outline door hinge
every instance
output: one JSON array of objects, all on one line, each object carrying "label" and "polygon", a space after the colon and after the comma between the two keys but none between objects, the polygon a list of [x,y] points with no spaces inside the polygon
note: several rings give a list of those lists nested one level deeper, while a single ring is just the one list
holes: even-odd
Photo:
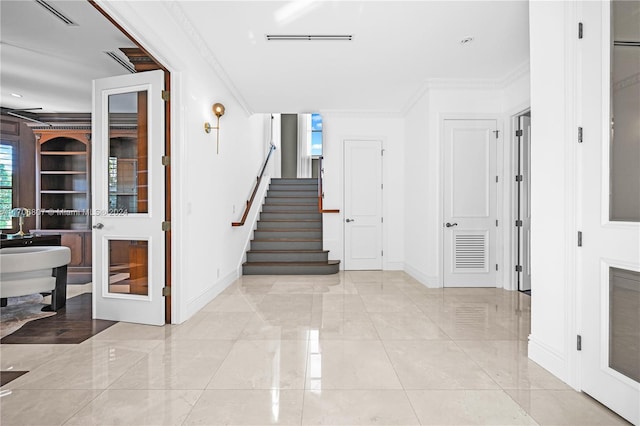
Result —
[{"label": "door hinge", "polygon": [[522,272],[523,268],[522,269],[522,265],[516,265],[515,267],[515,271],[518,272]]},{"label": "door hinge", "polygon": [[497,130],[492,131],[494,132],[496,139],[500,138],[499,137],[499,132],[501,131]]},{"label": "door hinge", "polygon": [[162,165],[165,166],[169,166],[170,164],[170,156],[164,155],[162,157]]},{"label": "door hinge", "polygon": [[381,156],[383,156],[385,151],[385,149],[381,149]]},{"label": "door hinge", "polygon": [[582,247],[582,232],[580,231],[578,231],[578,239],[577,241],[578,247]]},{"label": "door hinge", "polygon": [[523,225],[523,221],[521,220],[516,220],[515,222],[515,226],[518,227],[522,227]]},{"label": "door hinge", "polygon": [[165,232],[170,230],[171,228],[171,222],[169,221],[163,221],[162,224],[162,231],[164,231]]},{"label": "door hinge", "polygon": [[522,182],[523,180],[523,175],[516,175],[515,177],[515,181],[518,182]]},{"label": "door hinge", "polygon": [[497,263],[495,266],[495,270],[498,271],[499,270],[498,265]]},{"label": "door hinge", "polygon": [[578,24],[578,39],[583,39],[583,24],[584,23],[580,22]]},{"label": "door hinge", "polygon": [[578,143],[582,143],[583,141],[583,129],[582,127],[578,127]]},{"label": "door hinge", "polygon": [[499,182],[499,178],[497,175],[495,180],[497,184]]},{"label": "door hinge", "polygon": [[383,189],[383,184],[381,184],[381,189]]},{"label": "door hinge", "polygon": [[523,136],[523,130],[516,130],[516,137],[520,137]]},{"label": "door hinge", "polygon": [[381,254],[381,256],[384,256],[384,253],[382,249]]},{"label": "door hinge", "polygon": [[581,351],[582,349],[582,340],[581,335],[577,335],[577,341],[576,339],[577,347],[577,351]]},{"label": "door hinge", "polygon": [[385,222],[384,221],[383,217],[381,217],[381,223]]},{"label": "door hinge", "polygon": [[170,296],[171,294],[171,287],[165,286],[167,287],[163,287],[162,291],[162,295],[165,297]]},{"label": "door hinge", "polygon": [[500,226],[498,225],[499,221],[497,219],[496,222],[496,227]]},{"label": "door hinge", "polygon": [[166,90],[162,90],[162,97],[163,101],[169,101],[170,99],[170,92]]}]

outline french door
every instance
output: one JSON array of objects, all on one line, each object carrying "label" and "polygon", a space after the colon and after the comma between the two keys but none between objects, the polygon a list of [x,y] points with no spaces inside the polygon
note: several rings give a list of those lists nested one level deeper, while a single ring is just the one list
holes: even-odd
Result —
[{"label": "french door", "polygon": [[496,120],[455,119],[446,119],[444,123],[443,147],[444,151],[443,177],[444,181],[444,234],[443,239],[444,287],[496,287],[496,196],[497,192],[496,171],[496,144],[498,132]]},{"label": "french door", "polygon": [[588,30],[579,45],[580,106],[579,125],[583,127],[583,142],[580,146],[581,223],[580,227],[582,246],[578,252],[581,257],[580,280],[582,285],[581,374],[582,389],[633,423],[640,424],[640,135],[639,131],[640,103],[640,29],[637,18],[640,14],[640,2],[582,2],[582,23]]},{"label": "french door", "polygon": [[165,280],[165,239],[163,228],[165,197],[164,171],[162,161],[165,147],[164,134],[164,102],[161,97],[164,86],[164,72],[158,70],[102,79],[93,81],[92,201],[93,253],[93,318],[156,325],[163,325],[165,317],[163,291]]}]

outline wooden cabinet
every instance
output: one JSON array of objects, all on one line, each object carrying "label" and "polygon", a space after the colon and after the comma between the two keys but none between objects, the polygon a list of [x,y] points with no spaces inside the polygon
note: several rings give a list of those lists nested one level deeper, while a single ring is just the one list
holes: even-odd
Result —
[{"label": "wooden cabinet", "polygon": [[32,232],[40,235],[61,234],[61,244],[71,248],[71,261],[69,265],[69,278],[74,281],[73,274],[81,275],[76,277],[79,282],[91,280],[91,158],[90,141],[91,131],[88,126],[77,126],[73,128],[58,127],[33,129],[36,139],[36,228]]}]

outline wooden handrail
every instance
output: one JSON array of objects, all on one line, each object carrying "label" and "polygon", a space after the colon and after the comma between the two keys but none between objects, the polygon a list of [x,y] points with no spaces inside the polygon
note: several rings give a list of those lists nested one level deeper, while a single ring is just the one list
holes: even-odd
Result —
[{"label": "wooden handrail", "polygon": [[251,208],[252,204],[262,179],[263,175],[273,151],[277,148],[272,144],[266,159],[258,177],[250,198],[246,203],[246,207],[242,216],[241,220],[238,222],[232,222],[232,227],[242,226],[244,225],[247,217]]},{"label": "wooden handrail", "polygon": [[324,196],[323,189],[323,173],[324,171],[322,165],[323,160],[323,156],[318,157],[318,209],[319,213],[338,213],[341,211],[338,209],[323,209],[323,200]]}]

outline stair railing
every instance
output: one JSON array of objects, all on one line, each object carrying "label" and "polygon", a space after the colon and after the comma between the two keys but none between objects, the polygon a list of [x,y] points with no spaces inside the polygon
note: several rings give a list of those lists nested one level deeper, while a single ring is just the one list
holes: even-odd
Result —
[{"label": "stair railing", "polygon": [[275,145],[271,144],[269,151],[256,182],[249,200],[247,200],[246,206],[240,222],[232,222],[232,227],[242,226],[244,225],[250,210],[256,194],[261,182],[262,178],[271,156],[276,147]]},{"label": "stair railing", "polygon": [[338,209],[323,209],[323,200],[324,196],[323,187],[323,177],[324,173],[323,162],[323,156],[318,157],[318,209],[319,213],[338,213],[341,211]]}]

